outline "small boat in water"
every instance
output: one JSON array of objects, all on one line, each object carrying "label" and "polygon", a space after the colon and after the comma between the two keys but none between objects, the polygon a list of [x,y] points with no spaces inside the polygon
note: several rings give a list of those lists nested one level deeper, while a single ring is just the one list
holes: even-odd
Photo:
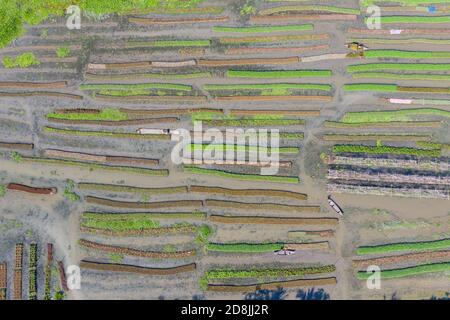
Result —
[{"label": "small boat in water", "polygon": [[343,211],[340,207],[331,197],[332,196],[328,196],[328,202],[331,207],[335,210],[335,212],[342,216],[343,216]]}]

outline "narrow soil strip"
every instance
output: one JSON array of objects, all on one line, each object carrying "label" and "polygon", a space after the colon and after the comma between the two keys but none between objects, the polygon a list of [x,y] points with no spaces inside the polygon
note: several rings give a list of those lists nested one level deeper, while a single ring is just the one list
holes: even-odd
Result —
[{"label": "narrow soil strip", "polygon": [[20,184],[12,183],[7,184],[7,189],[12,190],[25,192],[35,194],[49,195],[53,195],[57,193],[57,189],[55,188],[40,188],[32,187]]},{"label": "narrow soil strip", "polygon": [[188,264],[170,268],[150,268],[131,265],[119,264],[104,263],[82,260],[80,263],[80,268],[87,269],[102,271],[121,272],[149,275],[171,275],[180,273],[189,272],[195,271],[196,267],[195,263]]},{"label": "narrow soil strip", "polygon": [[215,215],[211,215],[208,219],[212,222],[218,223],[239,224],[262,224],[285,225],[338,225],[338,218],[301,218],[279,217],[269,217],[241,216],[231,216]]}]

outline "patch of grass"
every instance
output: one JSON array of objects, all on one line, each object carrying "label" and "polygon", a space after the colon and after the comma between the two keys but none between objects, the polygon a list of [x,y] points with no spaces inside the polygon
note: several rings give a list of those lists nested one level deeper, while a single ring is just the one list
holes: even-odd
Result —
[{"label": "patch of grass", "polygon": [[196,174],[202,174],[222,177],[224,178],[228,178],[240,180],[255,181],[265,181],[285,183],[298,183],[299,181],[298,177],[280,176],[259,175],[253,174],[247,174],[233,173],[225,171],[212,169],[206,169],[193,166],[183,166],[184,171]]},{"label": "patch of grass", "polygon": [[68,179],[66,181],[66,186],[63,194],[65,198],[72,202],[76,202],[81,200],[80,196],[74,192],[75,184],[72,180]]},{"label": "patch of grass", "polygon": [[121,220],[108,220],[86,219],[82,219],[81,225],[84,227],[107,230],[117,231],[140,230],[156,228],[160,228],[160,224],[158,221],[148,220],[131,219]]},{"label": "patch of grass", "polygon": [[341,122],[346,123],[365,123],[388,122],[394,122],[411,121],[414,117],[423,116],[434,116],[445,117],[450,118],[450,111],[440,109],[430,108],[415,108],[413,109],[405,109],[389,111],[372,111],[350,112],[347,113],[342,117]]},{"label": "patch of grass", "polygon": [[257,13],[256,12],[256,8],[251,5],[247,3],[241,7],[240,11],[239,11],[241,16],[245,16],[249,15]]},{"label": "patch of grass", "polygon": [[7,68],[26,68],[34,65],[38,65],[41,63],[40,62],[35,56],[32,52],[26,52],[14,58],[8,57],[10,56],[5,56],[2,61],[4,67]]},{"label": "patch of grass", "polygon": [[195,239],[195,242],[199,244],[207,245],[208,244],[208,240],[212,233],[212,231],[211,227],[205,224],[202,225],[197,228],[197,235]]},{"label": "patch of grass", "polygon": [[333,74],[331,70],[269,70],[227,70],[226,77],[233,78],[255,78],[259,79],[274,78],[292,78],[315,77],[329,77]]},{"label": "patch of grass", "polygon": [[6,187],[4,185],[0,185],[0,197],[4,197],[6,193]]},{"label": "patch of grass", "polygon": [[237,33],[268,33],[272,32],[291,31],[309,31],[313,30],[313,24],[303,24],[301,25],[294,25],[272,26],[261,26],[239,27],[217,26],[212,27],[214,32]]},{"label": "patch of grass", "polygon": [[409,51],[389,49],[382,49],[378,50],[369,50],[365,51],[364,56],[366,58],[387,58],[408,59],[425,59],[446,58],[450,58],[450,52],[442,51]]},{"label": "patch of grass", "polygon": [[55,113],[55,112],[47,114],[47,118],[57,119],[72,120],[81,120],[104,121],[115,121],[128,120],[129,118],[127,114],[117,109],[109,108],[103,109],[98,113],[82,112],[71,113],[73,112],[67,113]]},{"label": "patch of grass", "polygon": [[58,58],[64,58],[68,56],[69,56],[71,51],[70,50],[68,47],[59,47],[58,49],[57,47],[56,54]]},{"label": "patch of grass", "polygon": [[10,159],[15,162],[18,163],[20,163],[22,161],[22,157],[18,152],[14,151],[13,150],[10,154]]},{"label": "patch of grass", "polygon": [[[444,262],[440,263],[435,263],[410,267],[394,269],[386,270],[382,270],[380,274],[382,279],[397,278],[412,276],[429,273],[446,272],[450,271],[450,262]],[[359,271],[357,274],[357,278],[360,280],[367,280],[371,273],[367,273],[366,271]]]},{"label": "patch of grass", "polygon": [[403,251],[415,251],[434,250],[438,250],[445,249],[450,247],[450,239],[441,239],[441,240],[418,242],[414,242],[398,243],[381,245],[371,246],[364,246],[358,247],[356,252],[358,255],[373,254],[382,254]]},{"label": "patch of grass", "polygon": [[260,253],[271,252],[282,249],[285,243],[208,243],[205,248],[209,251],[227,252],[240,253]]},{"label": "patch of grass", "polygon": [[334,145],[333,148],[333,153],[356,153],[379,154],[392,154],[409,155],[429,157],[438,157],[442,154],[440,150],[435,150],[421,149],[405,147],[381,146],[375,146],[353,145]]}]

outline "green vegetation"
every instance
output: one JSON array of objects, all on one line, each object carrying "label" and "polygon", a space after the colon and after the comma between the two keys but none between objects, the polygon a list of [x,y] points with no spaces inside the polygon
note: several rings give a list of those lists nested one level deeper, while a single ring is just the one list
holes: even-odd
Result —
[{"label": "green vegetation", "polygon": [[[440,263],[435,263],[410,267],[396,269],[384,270],[381,271],[381,278],[384,279],[405,277],[412,276],[429,273],[446,272],[450,271],[450,262],[444,262]],[[357,278],[360,280],[365,280],[372,274],[365,271],[359,271],[357,274]]]},{"label": "green vegetation", "polygon": [[410,121],[419,116],[432,116],[445,117],[450,118],[450,111],[432,108],[415,108],[413,109],[405,109],[389,111],[372,111],[350,112],[347,113],[342,117],[341,122],[346,123],[366,123],[389,122],[397,122]]},{"label": "green vegetation", "polygon": [[6,187],[4,185],[0,185],[0,198],[5,196],[6,192]]},{"label": "green vegetation", "polygon": [[170,136],[165,134],[148,134],[142,135],[144,134],[130,133],[115,132],[105,131],[86,131],[67,129],[61,129],[50,127],[44,127],[42,132],[61,134],[79,136],[85,136],[108,137],[116,138],[139,139],[162,140],[170,140]]},{"label": "green vegetation", "polygon": [[31,243],[29,249],[29,300],[36,300],[37,298],[37,265],[38,261],[37,248],[37,244],[35,243]]},{"label": "green vegetation", "polygon": [[314,77],[329,77],[333,74],[331,70],[273,70],[275,71],[267,70],[227,70],[226,76],[230,78],[255,78],[259,79],[266,78],[291,78]]},{"label": "green vegetation", "polygon": [[246,3],[240,10],[240,15],[243,16],[254,14],[256,13],[256,8],[251,5],[248,3]]},{"label": "green vegetation", "polygon": [[227,279],[250,278],[285,278],[295,276],[300,276],[316,274],[327,273],[333,273],[336,269],[334,265],[326,265],[324,266],[315,266],[309,267],[291,268],[269,269],[252,269],[252,268],[243,270],[221,269],[210,270],[204,273],[204,277],[209,280],[218,279]]},{"label": "green vegetation", "polygon": [[394,45],[409,44],[437,44],[444,45],[450,44],[450,40],[446,39],[419,38],[397,39],[370,38],[353,38],[348,40],[350,42],[356,42],[368,44],[390,44]]},{"label": "green vegetation", "polygon": [[102,184],[94,183],[79,183],[78,186],[79,189],[89,190],[110,191],[115,192],[113,193],[120,192],[128,192],[138,194],[145,194],[150,195],[159,194],[163,194],[180,193],[187,192],[187,187],[183,186],[179,187],[155,188],[145,188],[129,186],[121,185]]},{"label": "green vegetation", "polygon": [[109,108],[105,109],[101,109],[99,113],[81,112],[59,113],[55,113],[55,112],[47,114],[47,118],[55,119],[74,120],[81,120],[104,121],[118,121],[130,119],[127,114],[117,109]]},{"label": "green vegetation", "polygon": [[370,64],[365,64],[351,65],[347,67],[347,72],[351,73],[354,72],[370,72],[386,70],[405,71],[430,71],[450,71],[450,63],[443,63],[439,64],[431,63],[368,63]]},{"label": "green vegetation", "polygon": [[320,91],[331,92],[332,86],[328,84],[300,84],[278,83],[273,84],[218,84],[204,85],[203,89],[207,91],[235,91],[256,90],[260,91],[260,95],[287,95],[291,94],[291,90],[316,90]]},{"label": "green vegetation", "polygon": [[85,227],[97,229],[102,229],[116,231],[142,230],[146,229],[159,228],[160,226],[159,222],[150,220],[127,219],[125,220],[106,220],[86,219],[82,219],[81,226]]},{"label": "green vegetation", "polygon": [[75,161],[44,158],[30,158],[26,157],[28,158],[23,158],[24,161],[47,164],[56,165],[70,166],[89,169],[91,171],[96,170],[100,170],[121,172],[130,173],[143,174],[157,176],[168,176],[169,172],[165,169],[150,169],[138,167],[118,166],[113,166],[91,163]]},{"label": "green vegetation", "polygon": [[357,255],[372,254],[383,254],[402,251],[416,251],[433,250],[437,250],[446,249],[450,247],[450,239],[441,239],[441,240],[418,242],[414,242],[398,243],[382,245],[370,246],[362,246],[357,248]]},{"label": "green vegetation", "polygon": [[10,154],[10,159],[17,163],[20,163],[22,161],[22,157],[18,152],[14,151],[13,150]]},{"label": "green vegetation", "polygon": [[208,244],[208,240],[212,233],[212,230],[208,225],[204,224],[200,226],[199,226],[197,230],[197,235],[195,239],[195,242],[199,244],[206,245]]},{"label": "green vegetation", "polygon": [[450,81],[450,75],[438,74],[399,74],[395,73],[375,72],[362,72],[358,73],[353,73],[352,76],[353,79],[368,78],[378,78],[382,79],[401,80],[427,80],[446,81]]},{"label": "green vegetation", "polygon": [[58,16],[65,16],[66,8],[70,5],[78,5],[85,12],[96,15],[115,14],[124,14],[132,12],[153,12],[164,13],[189,11],[203,0],[118,0],[114,1],[92,0],[29,0],[25,1],[13,0],[9,0],[0,2],[0,15],[2,18],[0,21],[0,48],[8,44],[14,39],[22,34],[24,29],[23,24],[35,25],[45,20],[51,15]]},{"label": "green vegetation", "polygon": [[202,174],[234,179],[240,180],[255,181],[265,181],[285,183],[298,183],[299,181],[298,177],[280,176],[259,175],[253,174],[247,174],[233,173],[225,171],[212,169],[206,169],[193,166],[184,166],[184,171],[196,174]]},{"label": "green vegetation", "polygon": [[314,11],[334,13],[360,15],[360,9],[345,8],[341,7],[324,5],[297,5],[295,6],[280,6],[260,11],[259,14],[263,15],[267,15],[276,14],[284,12],[301,11]]},{"label": "green vegetation", "polygon": [[121,263],[123,260],[124,256],[122,254],[114,253],[109,253],[108,256],[109,261],[112,263]]},{"label": "green vegetation", "polygon": [[409,155],[429,157],[438,157],[442,154],[440,150],[436,150],[420,149],[405,147],[381,146],[375,146],[353,145],[334,145],[333,148],[333,153],[356,153],[379,154],[394,154]]},{"label": "green vegetation", "polygon": [[[223,115],[222,113],[204,112],[195,112],[191,114],[191,118],[192,122],[201,121],[207,124],[218,126],[240,126],[244,127],[251,126],[279,126],[300,125],[304,125],[305,121],[302,119],[285,119],[283,115],[269,114],[258,115],[240,118],[236,116],[230,115]],[[279,135],[282,137],[282,134]]]},{"label": "green vegetation", "polygon": [[8,57],[10,56],[5,56],[2,61],[3,66],[6,68],[25,68],[29,67],[33,65],[38,65],[41,63],[40,62],[35,56],[32,52],[26,52],[14,58]]},{"label": "green vegetation", "polygon": [[165,213],[149,212],[141,212],[137,213],[133,212],[127,213],[108,213],[86,212],[81,215],[83,219],[87,219],[107,221],[112,220],[138,220],[142,221],[146,220],[165,219],[196,219],[201,220],[206,218],[206,213],[198,211],[194,211],[192,212],[174,212],[176,213],[169,212]]},{"label": "green vegetation", "polygon": [[72,180],[68,179],[66,181],[66,186],[64,190],[64,194],[63,194],[65,198],[72,202],[76,202],[80,200],[80,196],[78,195],[74,192],[75,184]]},{"label": "green vegetation", "polygon": [[282,249],[284,245],[283,243],[260,243],[262,244],[254,243],[256,244],[248,243],[208,243],[205,248],[210,251],[226,252],[239,253],[258,253],[271,252]]},{"label": "green vegetation", "polygon": [[70,55],[70,49],[67,47],[60,47],[56,50],[56,54],[58,58],[64,58]]},{"label": "green vegetation", "polygon": [[378,50],[369,50],[365,51],[364,56],[366,58],[388,58],[409,59],[425,59],[446,58],[450,58],[450,52],[446,51],[408,51],[389,49],[382,49]]},{"label": "green vegetation", "polygon": [[180,84],[158,83],[144,83],[142,84],[81,84],[80,87],[81,90],[110,90],[127,91],[138,90],[159,89],[167,90],[184,91],[191,91],[193,86]]},{"label": "green vegetation", "polygon": [[210,40],[153,40],[155,41],[137,42],[128,42],[128,45],[136,46],[137,45],[148,46],[161,48],[168,47],[166,48],[179,47],[206,47],[210,46]]},{"label": "green vegetation", "polygon": [[397,90],[397,85],[393,84],[345,84],[342,88],[346,91],[366,91],[385,92],[396,92]]},{"label": "green vegetation", "polygon": [[[422,24],[445,23],[449,23],[450,21],[450,16],[405,16],[398,15],[394,16],[382,16],[380,17],[382,25],[383,24],[399,24],[403,23],[414,24]],[[367,22],[367,17],[366,20]]]},{"label": "green vegetation", "polygon": [[225,152],[229,150],[245,152],[262,152],[262,151],[266,152],[275,153],[275,152],[282,153],[295,154],[299,152],[299,147],[278,147],[280,148],[262,147],[256,146],[240,145],[232,144],[234,145],[220,144],[202,144],[204,145],[196,144],[190,144],[186,147],[192,152],[199,150],[204,150],[207,148],[211,150],[213,149],[216,151]]},{"label": "green vegetation", "polygon": [[309,31],[313,30],[313,24],[303,24],[301,25],[293,25],[271,26],[259,26],[241,27],[213,26],[213,31],[217,32],[236,33],[267,33],[271,32],[290,31]]}]

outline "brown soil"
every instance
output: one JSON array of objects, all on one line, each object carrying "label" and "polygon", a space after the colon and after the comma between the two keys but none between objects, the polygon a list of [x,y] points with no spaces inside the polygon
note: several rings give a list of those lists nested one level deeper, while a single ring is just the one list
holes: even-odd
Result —
[{"label": "brown soil", "polygon": [[248,203],[233,201],[215,200],[205,200],[205,206],[209,207],[232,208],[246,210],[244,211],[251,210],[288,211],[291,212],[320,212],[320,206],[307,206],[289,205],[285,205],[274,203]]},{"label": "brown soil", "polygon": [[320,116],[320,110],[251,110],[235,109],[231,109],[230,112],[231,114],[236,115],[242,116],[247,115],[261,115],[274,114],[286,116]]},{"label": "brown soil", "polygon": [[328,250],[330,249],[328,241],[323,241],[321,242],[303,243],[285,244],[283,248],[283,249],[290,250],[296,250],[300,251],[305,250]]},{"label": "brown soil", "polygon": [[304,279],[285,281],[272,282],[266,283],[246,285],[228,285],[208,284],[208,291],[223,292],[249,292],[257,290],[275,290],[280,287],[286,288],[301,287],[312,287],[328,285],[335,285],[337,282],[335,277],[328,277],[330,278],[308,279]]},{"label": "brown soil", "polygon": [[62,88],[67,87],[67,82],[65,81],[49,82],[44,83],[32,82],[11,82],[7,81],[9,82],[0,82],[0,88],[45,88],[49,89],[58,88]]},{"label": "brown soil", "polygon": [[149,209],[154,209],[169,208],[180,207],[187,208],[185,207],[193,208],[197,208],[202,207],[202,201],[198,200],[187,200],[173,201],[151,202],[132,202],[118,201],[107,199],[88,196],[85,199],[87,203],[100,205],[121,208]]},{"label": "brown soil", "polygon": [[299,62],[299,57],[288,57],[286,58],[264,58],[242,59],[219,59],[215,60],[209,59],[199,59],[196,63],[200,66],[216,67],[227,66],[252,65],[264,65],[266,64],[270,65],[283,64],[295,64]]},{"label": "brown soil", "polygon": [[0,142],[0,148],[14,149],[21,150],[31,150],[34,148],[34,144],[30,143],[16,143]]},{"label": "brown soil", "polygon": [[306,194],[280,190],[262,189],[234,189],[218,187],[202,186],[195,186],[190,186],[189,192],[194,192],[214,194],[221,194],[235,196],[252,196],[275,197],[282,197],[291,198],[299,200],[306,200],[307,196]]},{"label": "brown soil", "polygon": [[230,48],[225,50],[225,54],[236,55],[245,54],[261,53],[265,53],[290,52],[303,52],[317,50],[324,50],[329,49],[329,45],[311,45],[313,46],[293,47],[246,47]]},{"label": "brown soil", "polygon": [[41,96],[45,96],[59,98],[64,98],[78,100],[82,100],[84,96],[78,95],[65,93],[55,92],[37,91],[33,91],[35,92],[13,92],[15,93],[7,92],[0,92],[0,98],[3,97],[9,97],[7,98],[16,97],[28,97]]},{"label": "brown soil", "polygon": [[197,254],[195,250],[182,251],[176,252],[163,252],[147,251],[130,248],[117,246],[113,246],[94,242],[83,239],[79,239],[79,245],[83,247],[95,250],[104,252],[121,254],[130,256],[134,256],[147,258],[160,259],[171,259],[191,257]]},{"label": "brown soil", "polygon": [[261,23],[282,22],[286,22],[294,20],[297,21],[353,21],[357,19],[357,15],[343,14],[291,14],[287,15],[270,15],[258,16],[258,15],[250,17],[250,23]]},{"label": "brown soil", "polygon": [[44,156],[49,157],[55,157],[71,159],[85,161],[92,161],[104,163],[110,162],[111,163],[118,163],[139,164],[153,166],[159,164],[159,160],[155,159],[138,158],[117,156],[100,155],[96,155],[84,153],[80,153],[60,150],[50,149],[46,149],[44,152]]},{"label": "brown soil", "polygon": [[220,101],[294,101],[298,100],[305,101],[303,100],[321,101],[328,102],[332,100],[332,96],[324,96],[302,95],[289,95],[287,96],[220,96],[214,97],[215,100]]},{"label": "brown soil", "polygon": [[230,216],[212,215],[208,218],[211,222],[220,223],[243,224],[271,224],[275,225],[279,224],[296,225],[338,225],[338,219],[334,218],[300,218],[278,217],[265,217],[243,216]]},{"label": "brown soil", "polygon": [[450,257],[450,249],[445,251],[426,252],[418,253],[412,253],[393,256],[374,258],[369,259],[353,260],[353,266],[356,268],[366,268],[371,265],[381,265],[402,263],[409,262],[429,262],[433,260],[440,259],[444,259],[448,260]]},{"label": "brown soil", "polygon": [[159,123],[172,123],[180,121],[175,117],[164,117],[162,118],[149,118],[143,119],[121,120],[116,121],[100,120],[72,120],[68,119],[48,118],[47,120],[52,123],[71,124],[75,125],[78,124],[94,125],[107,126],[124,126],[141,125]]},{"label": "brown soil", "polygon": [[55,188],[37,188],[15,183],[10,183],[7,185],[7,189],[10,190],[20,191],[34,194],[49,195],[53,195],[57,193],[57,189]]},{"label": "brown soil", "polygon": [[118,264],[102,263],[82,260],[80,263],[80,268],[95,270],[117,272],[124,272],[140,274],[149,275],[169,275],[187,272],[195,271],[196,267],[195,263],[179,266],[171,268],[149,268],[130,265]]},{"label": "brown soil", "polygon": [[99,229],[81,226],[80,229],[81,233],[89,233],[98,235],[102,235],[116,237],[155,236],[179,235],[182,234],[193,234],[196,230],[196,226],[187,226],[167,227],[151,228],[147,229],[131,230],[118,231],[114,230],[103,229]]}]

